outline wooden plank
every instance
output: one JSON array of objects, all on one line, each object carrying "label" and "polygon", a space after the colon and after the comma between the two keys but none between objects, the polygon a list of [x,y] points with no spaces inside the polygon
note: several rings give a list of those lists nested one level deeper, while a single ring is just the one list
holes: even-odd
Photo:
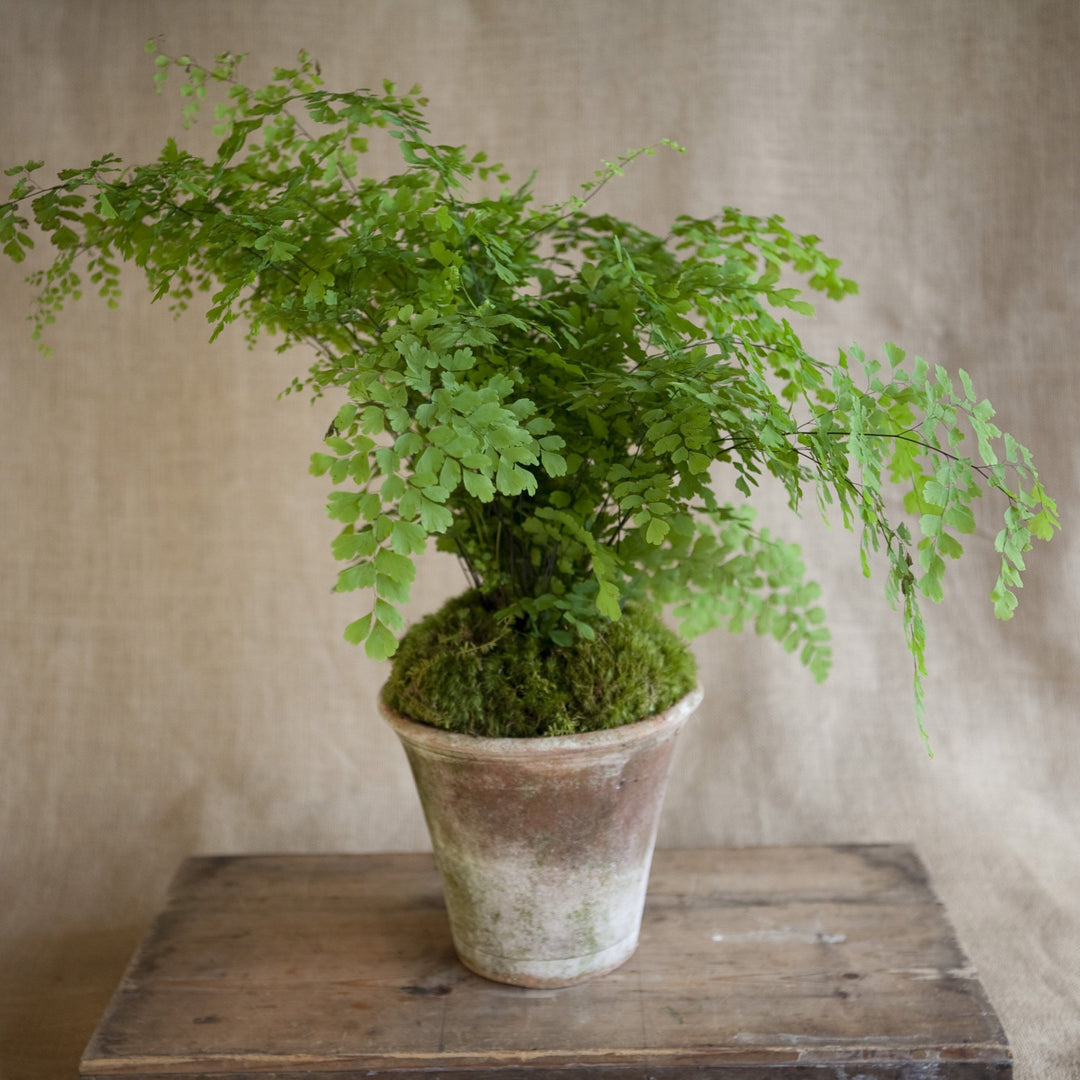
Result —
[{"label": "wooden plank", "polygon": [[437,875],[428,855],[201,857],[187,860],[83,1057],[81,1077],[191,1078],[287,1080],[322,1077],[409,1080],[572,1080],[587,1073],[613,1080],[688,1080],[712,1073],[720,1080],[792,1079],[1011,1078],[1011,1060],[1004,1034],[911,848],[893,845],[660,851],[656,854],[640,947],[628,964],[604,978],[562,990],[526,990],[487,982],[461,967],[453,953]]}]

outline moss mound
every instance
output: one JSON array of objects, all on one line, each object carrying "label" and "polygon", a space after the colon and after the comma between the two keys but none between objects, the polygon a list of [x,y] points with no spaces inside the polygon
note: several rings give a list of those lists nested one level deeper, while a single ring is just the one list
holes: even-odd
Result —
[{"label": "moss mound", "polygon": [[410,629],[401,641],[384,694],[388,704],[402,716],[448,730],[490,737],[526,737],[570,734],[620,726],[640,720],[668,708],[694,688],[697,664],[685,642],[648,608],[629,608],[618,622],[608,624],[594,641],[579,640],[574,647],[560,647],[496,621],[479,594],[471,591],[451,601]]}]

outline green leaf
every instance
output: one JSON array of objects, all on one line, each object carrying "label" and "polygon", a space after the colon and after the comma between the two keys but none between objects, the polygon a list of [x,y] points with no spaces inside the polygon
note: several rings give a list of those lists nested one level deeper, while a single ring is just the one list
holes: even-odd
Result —
[{"label": "green leaf", "polygon": [[340,454],[345,455],[351,454],[353,450],[353,446],[348,440],[335,436],[328,436],[325,441],[328,446],[335,450]]},{"label": "green leaf", "polygon": [[945,565],[942,559],[936,554],[923,552],[923,560],[926,572],[919,581],[919,588],[929,599],[935,602],[939,602],[944,598],[943,581],[945,570]]},{"label": "green leaf", "polygon": [[650,522],[646,534],[646,538],[647,542],[654,545],[658,545],[662,543],[670,530],[670,527],[667,521],[658,517],[654,517]]},{"label": "green leaf", "polygon": [[391,544],[394,551],[402,555],[421,554],[426,548],[426,533],[422,527],[411,521],[395,520],[392,527],[391,538]]},{"label": "green leaf", "polygon": [[895,369],[902,364],[906,356],[905,351],[893,343],[886,342],[883,348],[888,362],[891,368]]},{"label": "green leaf", "polygon": [[565,475],[567,470],[566,460],[562,455],[545,450],[541,450],[541,464],[549,476],[554,477],[560,477]]},{"label": "green leaf", "polygon": [[1003,620],[1010,620],[1018,604],[1017,597],[1000,582],[991,595],[994,606],[994,612],[996,617]]},{"label": "green leaf", "polygon": [[534,491],[536,486],[536,480],[529,472],[512,463],[507,456],[503,455],[500,459],[495,481],[498,491],[505,495],[516,496],[527,490]]},{"label": "green leaf", "polygon": [[444,462],[440,471],[439,480],[439,486],[448,492],[448,495],[456,489],[461,481],[462,475],[462,471],[458,462],[452,458],[447,458]]},{"label": "green leaf", "polygon": [[621,618],[621,609],[619,603],[619,592],[617,587],[613,582],[604,581],[599,584],[599,588],[596,599],[596,607],[600,614],[609,619],[615,621]]},{"label": "green leaf", "polygon": [[938,507],[942,507],[946,506],[949,500],[948,489],[942,484],[935,480],[928,480],[923,487],[922,492],[923,501],[930,504]]},{"label": "green leaf", "polygon": [[323,475],[330,469],[337,459],[329,455],[321,453],[313,453],[311,456],[311,463],[309,467],[309,471],[312,475],[319,476]]},{"label": "green leaf", "polygon": [[328,499],[327,514],[332,519],[348,523],[355,523],[360,515],[360,503],[363,493],[355,492],[331,492]]},{"label": "green leaf", "polygon": [[376,575],[375,566],[368,560],[339,572],[335,590],[339,592],[351,591],[364,588],[370,588],[375,582]]},{"label": "green leaf", "polygon": [[967,401],[970,403],[975,403],[975,395],[972,381],[968,373],[963,369],[958,369],[958,373],[964,392]]},{"label": "green leaf", "polygon": [[385,413],[380,407],[373,405],[365,408],[361,415],[361,429],[365,435],[378,435],[384,430],[385,422]]},{"label": "green leaf", "polygon": [[376,621],[383,623],[386,627],[395,633],[400,632],[404,626],[404,619],[401,613],[393,604],[381,599],[376,599],[374,611]]},{"label": "green leaf", "polygon": [[381,574],[403,584],[410,584],[415,578],[415,567],[411,559],[391,549],[383,547],[379,549],[375,556],[374,563],[375,569]]},{"label": "green leaf", "polygon": [[1044,541],[1052,540],[1054,529],[1057,525],[1056,518],[1047,512],[1042,511],[1031,518],[1028,524],[1033,536]]},{"label": "green leaf", "polygon": [[422,498],[420,506],[420,518],[423,529],[429,534],[443,533],[453,525],[453,515],[449,509],[435,502]]},{"label": "green leaf", "polygon": [[371,627],[372,616],[369,612],[369,614],[360,619],[351,622],[346,628],[344,634],[345,640],[354,645],[359,644],[367,638]]},{"label": "green leaf", "polygon": [[371,557],[374,553],[378,545],[373,532],[369,526],[358,532],[353,531],[352,526],[348,526],[336,537],[331,546],[334,558],[340,561]]},{"label": "green leaf", "polygon": [[963,547],[955,538],[948,534],[944,533],[938,538],[937,546],[939,551],[943,556],[955,559],[960,558],[963,553]]},{"label": "green leaf", "polygon": [[397,652],[398,642],[393,632],[386,627],[382,622],[376,621],[366,639],[365,650],[366,654],[372,659],[379,661],[387,660]]},{"label": "green leaf", "polygon": [[491,501],[495,494],[495,486],[489,478],[482,473],[467,469],[463,473],[464,487],[468,493],[482,502],[486,503]]},{"label": "green leaf", "polygon": [[440,503],[444,503],[448,500],[450,492],[447,489],[436,483],[432,483],[422,486],[421,493],[423,498]]},{"label": "green leaf", "polygon": [[395,604],[403,604],[408,602],[410,598],[410,588],[409,584],[399,582],[382,574],[376,574],[374,581],[375,590],[378,597]]},{"label": "green leaf", "polygon": [[945,510],[943,517],[945,524],[950,526],[962,534],[969,534],[975,532],[976,524],[974,516],[970,508],[962,504],[954,503]]}]

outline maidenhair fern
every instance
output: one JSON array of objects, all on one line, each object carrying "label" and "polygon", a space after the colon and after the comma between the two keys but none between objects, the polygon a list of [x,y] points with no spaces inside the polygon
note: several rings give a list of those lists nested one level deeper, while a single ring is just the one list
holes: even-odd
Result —
[{"label": "maidenhair fern", "polygon": [[[991,594],[996,615],[1009,617],[1032,538],[1048,539],[1059,523],[1027,450],[993,423],[994,410],[961,371],[958,380],[889,344],[881,362],[854,348],[827,364],[807,354],[790,319],[813,314],[792,278],[836,301],[857,289],[812,235],[794,234],[780,217],[758,217],[728,207],[709,221],[680,216],[664,238],[588,206],[605,184],[651,147],[603,165],[581,194],[556,207],[533,207],[530,183],[514,188],[504,168],[462,148],[430,142],[419,89],[329,93],[309,56],[256,91],[238,81],[238,56],[222,55],[210,66],[164,56],[151,41],[159,90],[175,67],[182,71],[185,127],[215,86],[217,155],[201,159],[169,139],[156,162],[127,168],[111,154],[39,186],[36,161],[7,170],[15,188],[0,209],[0,247],[18,262],[34,247],[27,212],[55,247],[50,264],[36,273],[35,335],[39,338],[65,303],[90,288],[114,304],[122,261],[141,267],[154,294],[180,312],[205,292],[213,339],[235,319],[315,358],[288,390],[340,395],[311,471],[333,482],[327,510],[342,528],[333,545],[340,592],[366,591],[372,600],[345,633],[377,659],[394,655],[417,558],[430,543],[459,557],[469,583],[509,624],[562,648],[593,639],[632,601],[670,605],[688,635],[721,625],[772,634],[822,679],[831,661],[818,587],[806,579],[799,550],[755,526],[749,498],[766,477],[781,483],[793,510],[808,496],[860,535],[863,573],[884,553],[888,598],[903,614],[920,712],[925,638],[918,600],[942,598],[945,569],[974,528],[973,501],[988,488],[1001,497],[1000,572]],[[362,176],[359,163],[374,132],[396,141],[404,168],[379,180]],[[895,518],[884,497],[889,484],[901,489],[911,525]],[[735,502],[719,497],[720,482],[740,492]]]}]

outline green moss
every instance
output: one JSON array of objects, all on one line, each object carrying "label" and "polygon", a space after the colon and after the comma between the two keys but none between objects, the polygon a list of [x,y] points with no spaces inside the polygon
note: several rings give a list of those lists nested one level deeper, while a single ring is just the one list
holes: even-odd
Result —
[{"label": "green moss", "polygon": [[592,731],[632,723],[670,707],[694,687],[697,665],[686,643],[649,608],[628,608],[621,619],[607,624],[592,642],[580,639],[571,647],[561,647],[497,620],[478,592],[467,592],[408,630],[395,657],[384,695],[389,705],[404,716],[445,729],[485,736],[526,737]]}]

